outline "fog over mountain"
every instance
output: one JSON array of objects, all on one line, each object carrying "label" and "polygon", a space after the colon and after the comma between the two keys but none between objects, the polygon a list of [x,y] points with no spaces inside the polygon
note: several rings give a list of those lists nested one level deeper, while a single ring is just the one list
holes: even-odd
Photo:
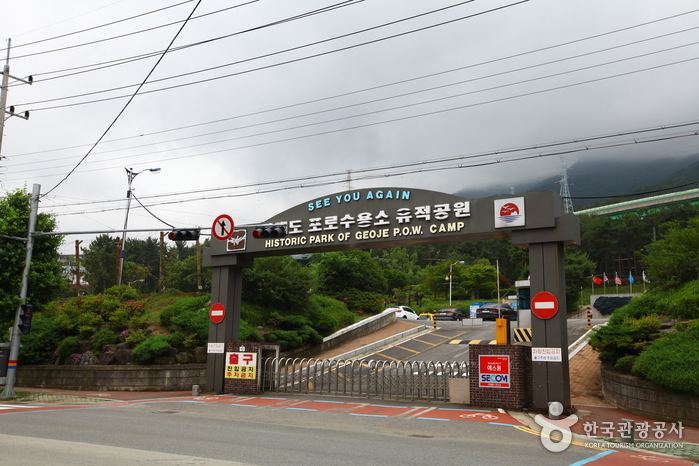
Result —
[{"label": "fog over mountain", "polygon": [[[584,159],[568,167],[568,183],[574,206],[582,206],[613,199],[607,197],[643,192],[684,185],[695,182],[699,185],[699,154],[681,158],[659,158],[631,162],[625,161]],[[552,190],[560,193],[560,175],[523,184],[508,186],[500,184],[496,186],[477,189],[462,189],[454,194],[470,198],[479,198],[513,193]],[[690,189],[695,186],[677,187],[676,191]],[[599,196],[599,199],[576,199],[574,198]]]}]

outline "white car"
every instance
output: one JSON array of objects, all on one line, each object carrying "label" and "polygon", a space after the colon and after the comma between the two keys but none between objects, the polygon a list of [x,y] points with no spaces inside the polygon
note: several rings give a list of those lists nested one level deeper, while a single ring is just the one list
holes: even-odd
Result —
[{"label": "white car", "polygon": [[406,306],[395,306],[387,309],[395,310],[395,314],[397,319],[415,320],[419,320],[417,313],[410,308]]}]

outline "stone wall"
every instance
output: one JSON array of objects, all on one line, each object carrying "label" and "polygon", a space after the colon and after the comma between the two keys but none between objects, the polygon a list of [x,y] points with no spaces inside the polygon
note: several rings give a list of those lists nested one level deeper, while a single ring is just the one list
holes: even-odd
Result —
[{"label": "stone wall", "polygon": [[184,391],[191,390],[193,385],[205,386],[205,378],[206,364],[185,364],[187,365],[145,366],[134,365],[120,366],[113,365],[107,366],[70,366],[60,365],[30,366],[20,366],[17,371],[16,387],[25,387],[50,388],[70,390],[109,391]]},{"label": "stone wall", "polygon": [[623,374],[602,365],[601,374],[601,384],[602,392],[606,400],[615,407],[640,416],[659,421],[672,422],[681,421],[685,426],[699,427],[699,397],[672,391],[664,389],[633,375]]}]

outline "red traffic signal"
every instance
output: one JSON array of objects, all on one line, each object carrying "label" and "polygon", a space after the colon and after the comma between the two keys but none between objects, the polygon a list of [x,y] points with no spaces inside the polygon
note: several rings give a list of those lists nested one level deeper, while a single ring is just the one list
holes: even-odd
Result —
[{"label": "red traffic signal", "polygon": [[22,304],[21,307],[23,312],[21,316],[20,314],[21,323],[19,326],[22,334],[26,335],[30,333],[31,325],[33,314],[33,305],[29,304]]},{"label": "red traffic signal", "polygon": [[258,227],[254,230],[252,234],[253,238],[259,239],[272,238],[282,238],[286,236],[286,227],[282,225],[273,225],[269,226]]},{"label": "red traffic signal", "polygon": [[168,235],[168,239],[175,241],[183,241],[198,240],[200,236],[200,229],[187,230],[181,229],[183,230],[175,230],[171,231]]}]

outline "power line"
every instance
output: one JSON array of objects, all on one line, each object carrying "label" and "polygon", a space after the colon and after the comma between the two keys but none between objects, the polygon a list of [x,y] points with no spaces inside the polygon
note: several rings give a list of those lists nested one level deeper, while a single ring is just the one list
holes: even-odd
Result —
[{"label": "power line", "polygon": [[[624,136],[635,136],[653,132],[699,125],[699,120],[697,121],[658,126],[657,127],[620,132],[556,142],[552,142],[517,148],[496,150],[482,153],[458,155],[431,160],[416,161],[361,169],[353,169],[353,180],[366,180],[457,168],[469,168],[539,158],[617,147],[661,141],[699,135],[699,129],[667,136],[648,137],[644,139],[635,138],[626,141],[593,145],[587,143]],[[221,187],[167,194],[148,195],[143,199],[164,198],[169,197],[237,189],[257,188],[253,191],[241,195],[228,194],[218,195],[212,198],[235,197],[291,189],[295,189],[288,186],[279,186],[285,183],[299,183],[296,187],[313,187],[346,182],[346,170],[331,173],[310,175],[282,180],[249,183],[235,186]],[[586,144],[581,147],[529,154],[511,156],[520,152],[564,146],[573,144]],[[118,200],[88,201],[80,203],[60,204],[54,207],[84,205],[122,201]],[[164,203],[177,203],[208,199],[213,197],[206,197],[189,200],[180,199]],[[496,160],[481,162],[477,160],[490,156],[499,156]],[[452,162],[463,162],[458,164],[431,168],[436,164],[443,164]],[[260,189],[260,187],[274,184],[275,188]],[[325,178],[339,178],[334,181],[321,181]],[[465,164],[468,160],[475,160],[476,162]],[[396,169],[405,169],[399,173]],[[358,178],[357,174],[365,174]]]},{"label": "power line", "polygon": [[[676,15],[592,36],[500,58],[403,80],[335,95],[268,109],[202,123],[183,126],[175,128],[105,141],[103,143],[119,141],[186,129],[257,115],[337,98],[383,88],[467,69],[559,47],[635,28],[699,11],[695,10],[680,15]],[[697,29],[694,27],[628,43],[576,55],[557,60],[551,61],[481,77],[424,89],[409,93],[400,94],[389,97],[371,100],[352,105],[356,106],[427,91],[501,75],[535,67],[567,60],[624,47]],[[14,154],[13,157],[50,152],[54,150],[62,150],[79,148],[85,146],[70,146],[56,149],[37,152]],[[224,130],[183,138],[171,139],[163,142],[172,142],[230,131]],[[301,115],[306,116],[351,107],[344,106]],[[146,144],[127,148],[128,149],[147,146]],[[272,120],[272,121],[260,123],[265,124],[281,120]],[[101,154],[110,152],[110,151],[97,152]],[[549,75],[543,78],[553,76]]]},{"label": "power line", "polygon": [[[695,57],[670,63],[593,79],[515,95],[462,105],[444,109],[399,117],[370,123],[362,124],[304,135],[247,145],[207,152],[202,154],[186,155],[179,157],[169,155],[167,160],[171,161],[180,158],[186,158],[244,149],[285,142],[341,132],[378,125],[391,123],[444,113],[522,97],[525,97],[601,81],[665,67],[697,60],[699,57]],[[227,141],[243,139],[285,131],[300,129],[324,123],[335,122],[383,112],[390,110],[404,109],[419,104],[415,103],[372,112],[326,120],[319,123],[311,123],[283,129],[264,132],[228,139]],[[492,90],[513,85],[509,84],[486,89]],[[149,154],[138,154],[130,157],[138,157]],[[124,160],[125,156],[120,156],[118,160]],[[46,169],[62,168],[54,166]],[[522,81],[527,82],[539,79],[535,79]],[[166,152],[172,153],[171,149]],[[434,101],[444,99],[434,99]],[[224,141],[216,141],[219,143]]]},{"label": "power line", "polygon": [[[457,18],[431,25],[336,49],[246,70],[219,76],[161,88],[143,92],[142,94],[148,94],[170,90],[192,85],[200,84],[276,67],[336,53],[396,38],[437,27],[494,12],[527,2],[531,0],[521,0],[514,3]],[[434,12],[428,12],[381,25],[312,43],[222,65],[192,72],[168,77],[153,81],[157,82],[184,77],[190,75],[210,71],[251,61],[297,50],[337,39],[346,37],[429,14]],[[135,85],[126,85],[109,89],[76,95],[19,104],[15,106],[25,106],[70,99],[119,90],[127,89]],[[50,110],[108,101],[124,98],[129,95],[121,95],[101,99],[34,109],[30,111]],[[476,0],[469,0],[463,3],[469,3]]]},{"label": "power line", "polygon": [[[167,50],[166,50],[157,61],[143,80],[140,86],[135,91],[132,96],[98,139],[81,160],[76,164],[74,168],[69,171],[67,175],[52,188],[42,195],[45,196],[54,190],[70,177],[80,164],[85,160],[118,120],[138,93],[141,88],[148,80],[151,75],[155,70],[164,57]],[[175,35],[168,46],[168,48],[171,47],[174,42],[187,24],[194,12],[200,4],[202,0],[198,0],[196,5]]]}]

